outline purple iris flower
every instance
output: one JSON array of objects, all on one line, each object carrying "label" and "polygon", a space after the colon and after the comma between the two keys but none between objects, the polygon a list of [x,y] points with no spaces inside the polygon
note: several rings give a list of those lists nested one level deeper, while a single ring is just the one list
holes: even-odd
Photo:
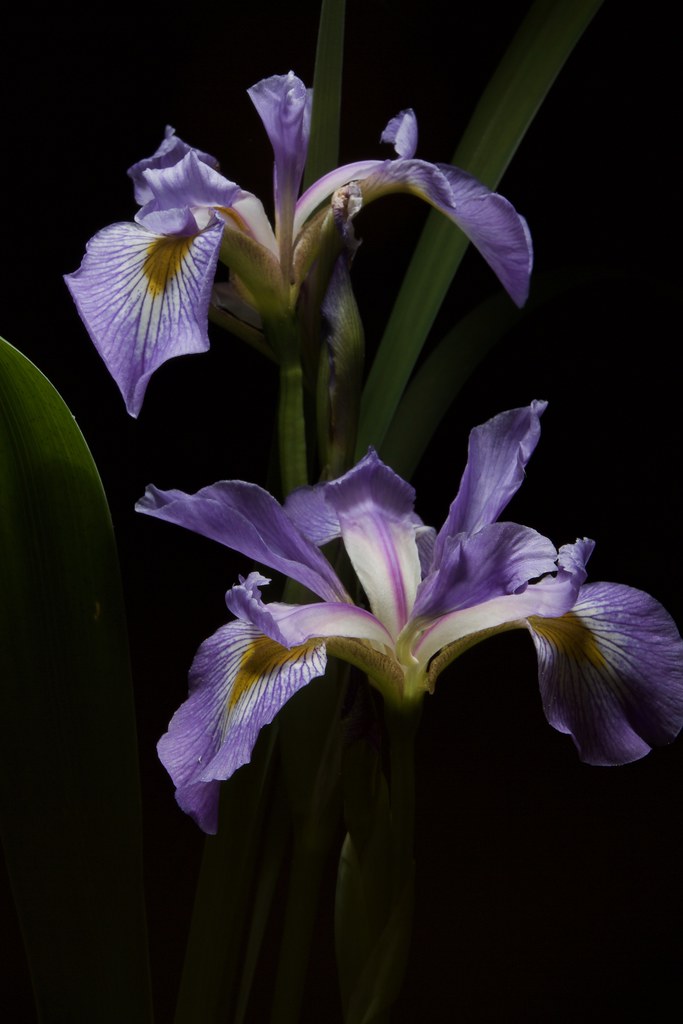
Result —
[{"label": "purple iris flower", "polygon": [[[219,482],[192,495],[149,487],[137,510],[188,528],[224,544],[302,584],[320,600],[298,605],[262,601],[261,588],[270,581],[255,571],[226,593],[226,603],[236,617],[202,644],[190,670],[190,693],[157,748],[175,784],[178,803],[208,833],[217,830],[218,785],[249,760],[260,729],[272,721],[289,697],[324,673],[328,654],[362,668],[387,702],[404,707],[432,691],[438,674],[464,650],[495,632],[526,627],[536,645],[542,701],[549,724],[572,736],[583,761],[593,764],[620,764],[643,757],[653,745],[669,742],[683,725],[683,644],[672,618],[652,597],[626,586],[606,583],[584,585],[592,542],[584,539],[558,549],[535,530],[497,519],[522,482],[525,465],[538,442],[544,402],[502,413],[470,433],[468,462],[457,495],[438,534],[414,514],[414,491],[371,451],[341,478],[293,492],[282,506],[261,487],[241,481]],[[319,547],[340,537],[366,598],[355,604]]]},{"label": "purple iris flower", "polygon": [[[236,322],[259,326],[265,321],[293,311],[302,283],[316,259],[324,232],[332,227],[347,241],[351,236],[349,222],[368,201],[393,192],[407,192],[421,197],[457,224],[480,251],[516,303],[521,306],[527,297],[532,256],[528,227],[509,202],[457,168],[414,159],[418,133],[414,113],[408,109],[391,120],[381,139],[394,145],[397,159],[354,162],[328,173],[298,198],[308,145],[312,92],[292,73],[263,80],[248,90],[274,149],[274,229],[258,199],[221,175],[213,158],[183,143],[170,128],[155,155],[129,168],[140,208],[133,223],[117,223],[99,232],[89,242],[81,267],[65,279],[91,338],[121,390],[130,415],[138,416],[150,376],[168,358],[208,349],[208,309],[212,302]],[[218,259],[231,269],[231,282],[213,287]]]}]

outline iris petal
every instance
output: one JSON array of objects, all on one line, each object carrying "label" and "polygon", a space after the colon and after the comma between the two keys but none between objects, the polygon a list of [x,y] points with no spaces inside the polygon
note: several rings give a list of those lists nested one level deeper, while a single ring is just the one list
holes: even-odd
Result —
[{"label": "iris petal", "polygon": [[258,485],[240,481],[222,481],[204,488],[193,495],[177,490],[162,491],[151,484],[136,506],[137,511],[180,525],[238,551],[296,580],[325,600],[348,601],[348,596],[330,564],[314,544],[297,529],[275,498]]},{"label": "iris petal", "polygon": [[397,636],[410,615],[421,575],[413,511],[414,489],[380,461],[375,452],[371,450],[352,470],[327,486],[325,493],[328,502],[338,515],[343,543],[375,615],[393,636]]},{"label": "iris petal", "polygon": [[511,410],[499,414],[471,431],[468,446],[468,460],[457,495],[450,507],[447,518],[437,537],[434,554],[435,561],[440,561],[446,539],[462,532],[474,533],[489,524],[495,522],[523,482],[526,465],[540,438],[540,417],[547,406],[547,402],[533,401],[530,406]]},{"label": "iris petal", "polygon": [[176,787],[176,799],[183,810],[192,816],[204,831],[214,835],[218,824],[218,782],[230,777],[238,768],[249,762],[260,730],[271,722],[289,698],[313,679],[324,674],[326,663],[325,645],[316,642],[289,649],[265,636],[252,624],[234,621],[221,628],[201,645],[191,668],[189,697],[172,718],[168,731],[159,741],[158,752]]},{"label": "iris petal", "polygon": [[146,388],[152,373],[168,359],[181,355],[206,351],[209,347],[207,320],[211,291],[223,230],[222,225],[216,222],[195,236],[155,234],[136,224],[115,224],[98,233],[89,242],[81,267],[65,280],[92,340],[122,392],[129,414],[137,416],[141,408]]},{"label": "iris petal", "polygon": [[576,605],[562,618],[545,620],[530,618],[529,627],[538,655],[540,688],[547,720],[559,731],[571,734],[583,761],[599,765],[627,763],[645,755],[653,745],[671,742],[683,724],[683,643],[673,620],[658,602],[643,592],[621,585],[598,583],[582,587]]},{"label": "iris petal", "polygon": [[[530,528],[510,523],[494,523],[474,535],[462,534],[448,542],[440,565],[420,586],[415,606],[412,626],[425,629],[412,648],[415,656],[425,663],[442,648],[471,634],[497,628],[507,623],[525,619],[530,615],[559,616],[572,607],[586,574],[581,558],[582,544],[568,548],[576,557],[560,557],[549,540]],[[542,576],[538,582],[530,582]]]}]

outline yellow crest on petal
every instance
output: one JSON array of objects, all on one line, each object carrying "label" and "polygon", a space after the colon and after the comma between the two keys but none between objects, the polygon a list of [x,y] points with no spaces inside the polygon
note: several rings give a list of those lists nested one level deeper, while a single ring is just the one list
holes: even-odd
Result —
[{"label": "yellow crest on petal", "polygon": [[600,670],[607,662],[593,633],[579,616],[570,611],[562,616],[555,618],[530,617],[529,621],[535,632],[541,635],[558,651],[578,663],[588,663]]},{"label": "yellow crest on petal", "polygon": [[147,248],[147,254],[143,264],[143,271],[148,281],[148,290],[154,297],[162,294],[167,288],[171,280],[179,274],[192,245],[193,237],[165,236],[154,240]]},{"label": "yellow crest on petal", "polygon": [[233,707],[245,693],[252,689],[259,682],[267,682],[269,677],[275,679],[279,673],[287,664],[296,662],[308,651],[316,647],[318,642],[314,641],[290,648],[285,647],[264,635],[254,639],[242,656],[241,663],[231,688],[228,700],[228,706]]}]

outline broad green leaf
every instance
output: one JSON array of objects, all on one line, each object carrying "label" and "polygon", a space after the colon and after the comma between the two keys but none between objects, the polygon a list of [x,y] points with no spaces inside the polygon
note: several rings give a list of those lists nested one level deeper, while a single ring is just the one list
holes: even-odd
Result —
[{"label": "broad green leaf", "polygon": [[50,383],[22,354],[0,339],[0,556],[2,563],[0,607],[0,828],[10,877],[29,962],[40,1021],[76,1024],[141,1024],[152,1020],[142,876],[141,817],[135,727],[124,610],[111,519],[96,467],[70,412]]},{"label": "broad green leaf", "polygon": [[[454,164],[468,171],[492,188],[496,187],[523,138],[539,107],[577,42],[601,5],[602,0],[536,0],[485,91],[452,160]],[[362,455],[370,444],[381,448],[401,396],[468,244],[466,237],[436,211],[432,211],[414,253],[365,386],[361,408],[357,456]]]}]

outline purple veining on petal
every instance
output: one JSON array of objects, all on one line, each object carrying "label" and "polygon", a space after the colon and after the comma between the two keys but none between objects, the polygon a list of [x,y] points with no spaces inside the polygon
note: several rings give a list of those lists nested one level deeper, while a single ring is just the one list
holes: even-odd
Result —
[{"label": "purple veining on petal", "polygon": [[323,643],[292,652],[266,638],[251,624],[234,620],[217,631],[200,646],[190,671],[189,697],[173,716],[168,730],[158,743],[159,757],[176,784],[176,799],[183,810],[192,816],[204,831],[214,835],[218,825],[218,781],[226,779],[250,760],[260,730],[272,721],[284,704],[300,689],[325,672],[326,654]]},{"label": "purple veining on petal", "polygon": [[671,617],[659,603],[645,593],[622,585],[598,583],[584,586],[573,609],[559,620],[530,619],[529,628],[535,644],[539,663],[539,681],[545,714],[553,727],[572,736],[582,760],[595,765],[621,764],[643,757],[653,745],[670,742],[683,726],[683,642]]}]

